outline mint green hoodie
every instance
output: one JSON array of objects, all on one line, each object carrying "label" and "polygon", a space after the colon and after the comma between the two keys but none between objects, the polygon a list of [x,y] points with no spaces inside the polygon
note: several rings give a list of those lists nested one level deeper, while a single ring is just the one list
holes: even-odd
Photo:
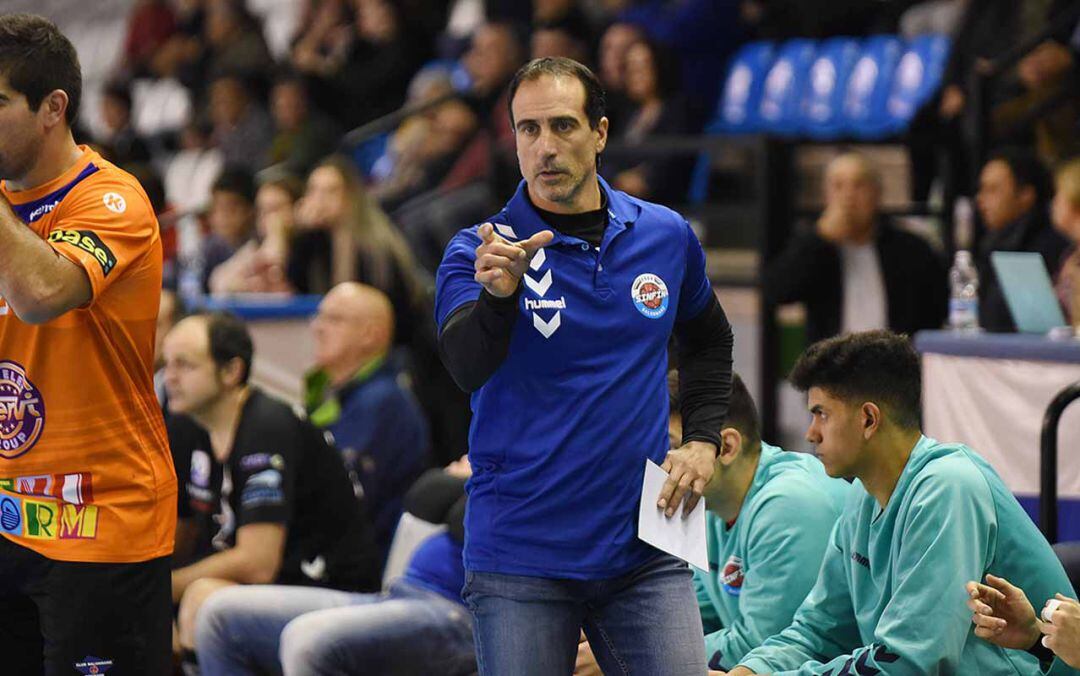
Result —
[{"label": "mint green hoodie", "polygon": [[[1051,548],[990,465],[969,448],[959,444],[944,444],[924,436],[917,442],[884,511],[858,482],[832,535],[817,582],[797,612],[791,625],[742,659],[740,663],[757,673],[812,675],[869,674],[909,675],[974,674],[979,676],[1032,675],[1042,673],[1037,660],[1026,652],[1001,649],[974,636],[964,585],[968,580],[981,580],[987,572],[1004,577],[1025,590],[1036,609],[1057,592],[1073,595],[1070,583]],[[1047,674],[1076,673],[1056,659]]]},{"label": "mint green hoodie", "polygon": [[752,482],[735,522],[729,527],[718,515],[707,511],[707,543],[710,568],[708,573],[694,569],[694,582],[705,631],[706,654],[711,669],[731,669],[746,653],[791,623],[793,615],[815,581],[833,526],[852,487],[842,480],[828,478],[820,461],[808,454],[788,452],[762,442],[759,462]]}]

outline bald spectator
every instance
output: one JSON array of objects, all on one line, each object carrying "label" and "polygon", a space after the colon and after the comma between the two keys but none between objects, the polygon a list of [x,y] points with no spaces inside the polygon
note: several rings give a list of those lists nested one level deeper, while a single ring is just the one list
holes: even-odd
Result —
[{"label": "bald spectator", "polygon": [[386,295],[373,287],[353,282],[346,282],[333,287],[322,301],[311,327],[317,368],[306,377],[305,405],[312,423],[331,432],[355,487],[361,491],[375,526],[375,541],[385,556],[401,513],[403,495],[426,468],[430,442],[427,423],[413,394],[401,384],[401,373],[390,357],[394,334],[394,311]]},{"label": "bald spectator", "polygon": [[813,228],[793,234],[784,251],[768,264],[763,278],[767,304],[802,302],[806,307],[806,334],[810,343],[838,334],[885,328],[907,334],[942,326],[947,310],[946,267],[941,259],[921,237],[900,229],[880,213],[881,178],[867,158],[851,151],[834,159],[827,168],[823,189],[825,209]]}]

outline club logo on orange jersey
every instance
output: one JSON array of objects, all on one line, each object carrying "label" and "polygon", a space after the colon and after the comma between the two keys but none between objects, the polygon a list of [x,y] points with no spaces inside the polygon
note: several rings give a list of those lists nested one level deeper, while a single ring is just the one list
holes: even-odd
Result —
[{"label": "club logo on orange jersey", "polygon": [[0,361],[0,457],[12,459],[22,455],[30,450],[39,440],[45,424],[45,405],[40,392],[27,377],[24,368],[15,361]]}]

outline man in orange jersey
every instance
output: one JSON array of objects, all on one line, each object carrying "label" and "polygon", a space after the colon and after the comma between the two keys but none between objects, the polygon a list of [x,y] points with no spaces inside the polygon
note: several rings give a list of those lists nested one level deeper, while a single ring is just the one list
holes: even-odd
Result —
[{"label": "man in orange jersey", "polygon": [[162,270],[162,252],[157,223],[147,197],[135,179],[88,148],[75,144],[69,127],[77,112],[81,88],[81,72],[73,45],[48,20],[28,15],[0,15],[0,260],[0,535],[0,652],[4,674],[169,674],[171,627],[170,563],[176,519],[176,483],[161,414],[152,388],[152,358]]}]

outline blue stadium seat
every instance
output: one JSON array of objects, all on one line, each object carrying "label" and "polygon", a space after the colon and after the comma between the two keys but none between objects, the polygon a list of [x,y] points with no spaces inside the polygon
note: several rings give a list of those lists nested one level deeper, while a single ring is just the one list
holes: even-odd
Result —
[{"label": "blue stadium seat", "polygon": [[775,57],[776,47],[772,42],[751,42],[740,48],[730,61],[719,103],[714,118],[707,124],[706,131],[713,133],[748,133],[756,131],[760,121],[757,112],[766,76]]},{"label": "blue stadium seat", "polygon": [[941,86],[951,46],[950,38],[945,35],[922,35],[911,41],[900,58],[886,106],[886,132],[893,135],[905,130],[919,109],[933,97]]},{"label": "blue stadium seat", "polygon": [[808,79],[810,68],[815,58],[817,50],[815,41],[806,39],[794,39],[786,42],[780,47],[775,61],[770,68],[766,77],[758,110],[761,131],[789,136],[800,132],[800,107],[803,90]]},{"label": "blue stadium seat", "polygon": [[[706,125],[704,131],[709,134],[745,134],[757,131],[759,126],[758,108],[767,73],[775,58],[776,48],[772,42],[752,42],[741,47],[730,60],[720,98],[714,116]],[[711,160],[707,152],[701,152],[698,157],[690,179],[687,199],[692,204],[702,204],[707,196]]]},{"label": "blue stadium seat", "polygon": [[875,140],[889,135],[889,123],[887,117],[886,104],[892,89],[893,78],[904,48],[902,40],[895,36],[874,36],[864,40],[861,53],[849,78],[842,111],[847,134],[861,140]]},{"label": "blue stadium seat", "polygon": [[849,78],[860,53],[859,43],[856,39],[839,37],[827,40],[819,46],[816,57],[810,68],[800,107],[800,126],[802,133],[812,138],[823,140],[835,139],[844,133],[844,121],[842,115],[842,108]]}]

